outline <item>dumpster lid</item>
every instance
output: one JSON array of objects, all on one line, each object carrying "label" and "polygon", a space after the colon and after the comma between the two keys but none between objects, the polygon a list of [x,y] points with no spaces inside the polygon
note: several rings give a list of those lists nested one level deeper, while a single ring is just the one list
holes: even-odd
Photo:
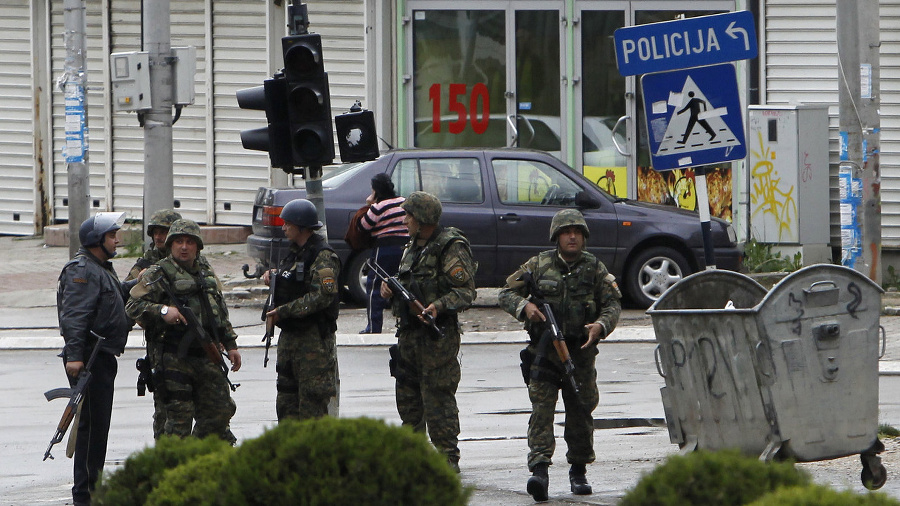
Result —
[{"label": "dumpster lid", "polygon": [[687,276],[671,287],[655,302],[646,313],[651,314],[655,311],[689,309],[724,309],[730,300],[736,309],[752,308],[765,297],[767,290],[761,285],[750,277],[736,272],[724,270],[706,270]]}]

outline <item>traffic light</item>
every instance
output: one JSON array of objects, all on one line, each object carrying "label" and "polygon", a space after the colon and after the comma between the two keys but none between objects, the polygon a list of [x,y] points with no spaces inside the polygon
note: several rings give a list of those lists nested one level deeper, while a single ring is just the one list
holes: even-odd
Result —
[{"label": "traffic light", "polygon": [[317,33],[283,37],[282,41],[285,66],[284,70],[287,86],[287,107],[290,130],[290,143],[294,164],[301,166],[319,166],[331,164],[334,158],[334,142],[328,80],[324,68],[321,38]]},{"label": "traffic light", "polygon": [[265,80],[263,85],[237,91],[237,99],[240,109],[265,110],[268,126],[265,127],[241,131],[241,139],[243,147],[247,149],[269,152],[270,160],[272,167],[281,168],[287,172],[292,172],[294,165],[290,143],[290,132],[287,108],[287,89],[285,77],[282,73],[276,73],[272,79]]},{"label": "traffic light", "polygon": [[379,157],[378,140],[374,116],[372,111],[362,109],[358,100],[347,114],[335,116],[335,125],[340,153],[341,161],[345,163],[358,162],[373,160]]}]

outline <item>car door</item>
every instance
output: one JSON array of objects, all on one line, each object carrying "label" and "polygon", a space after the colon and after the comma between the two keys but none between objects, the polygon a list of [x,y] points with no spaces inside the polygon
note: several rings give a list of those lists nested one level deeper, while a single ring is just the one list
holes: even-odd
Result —
[{"label": "car door", "polygon": [[614,206],[595,186],[558,160],[549,156],[544,157],[531,153],[522,153],[520,157],[505,153],[486,157],[496,190],[494,212],[497,225],[497,263],[510,274],[530,257],[555,246],[549,239],[552,218],[561,209],[576,207],[575,198],[579,192],[587,192],[595,202],[599,202],[599,208],[582,210],[590,231],[590,236],[587,241],[589,250],[610,266],[615,263],[617,232],[618,228]]},{"label": "car door", "polygon": [[483,166],[483,158],[479,152],[437,152],[406,152],[397,158],[391,177],[399,194],[405,197],[414,191],[426,191],[438,197],[442,204],[441,225],[459,228],[469,240],[474,257],[479,264],[479,274],[495,272],[497,262],[497,227],[490,196],[486,190],[487,180]]}]

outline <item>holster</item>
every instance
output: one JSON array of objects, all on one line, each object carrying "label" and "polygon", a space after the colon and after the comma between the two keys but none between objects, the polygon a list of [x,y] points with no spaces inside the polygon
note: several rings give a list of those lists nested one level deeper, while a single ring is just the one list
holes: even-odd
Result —
[{"label": "holster", "polygon": [[520,359],[521,361],[520,366],[524,381],[526,385],[529,385],[531,377],[531,368],[534,358],[534,354],[526,347],[520,351]]},{"label": "holster", "polygon": [[137,396],[144,396],[146,391],[154,392],[155,388],[154,373],[151,366],[149,356],[144,356],[146,357],[137,359],[136,364],[136,368],[139,372],[137,380]]},{"label": "holster", "polygon": [[400,355],[399,344],[395,344],[389,347],[389,353],[390,357],[389,364],[390,375],[395,378],[398,384],[414,384],[416,375],[415,371],[410,364],[403,360]]}]

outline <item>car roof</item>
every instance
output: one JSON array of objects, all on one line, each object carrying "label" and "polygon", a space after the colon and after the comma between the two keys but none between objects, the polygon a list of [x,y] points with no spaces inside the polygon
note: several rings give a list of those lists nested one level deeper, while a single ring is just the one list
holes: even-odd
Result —
[{"label": "car roof", "polygon": [[497,147],[493,148],[481,147],[438,147],[436,148],[396,148],[385,152],[382,156],[390,154],[414,154],[421,155],[460,154],[464,153],[479,154],[483,153],[490,156],[501,156],[515,153],[517,155],[553,156],[544,151],[526,148],[510,147]]}]

